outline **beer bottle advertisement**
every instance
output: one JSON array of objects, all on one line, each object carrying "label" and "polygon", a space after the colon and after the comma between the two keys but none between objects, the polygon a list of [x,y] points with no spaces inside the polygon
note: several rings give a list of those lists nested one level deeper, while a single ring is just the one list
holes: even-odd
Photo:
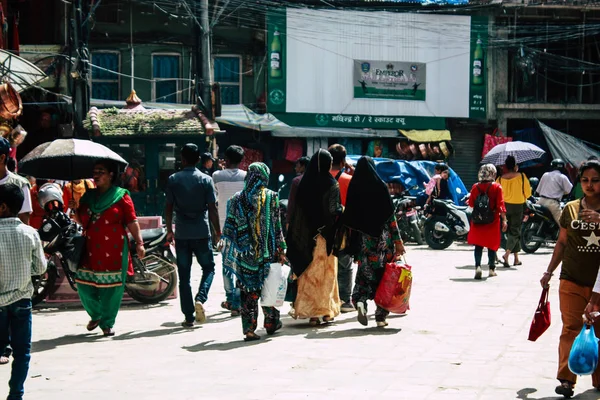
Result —
[{"label": "beer bottle advertisement", "polygon": [[286,59],[285,55],[286,47],[286,9],[276,9],[269,12],[267,16],[267,22],[268,32],[266,46],[268,72],[267,77],[267,111],[271,113],[277,112],[280,113],[286,112],[286,84],[285,75]]},{"label": "beer bottle advertisement", "polygon": [[469,81],[470,81],[469,94],[469,118],[483,120],[487,119],[487,84],[486,61],[486,52],[488,40],[488,17],[472,16],[471,21],[470,48]]}]

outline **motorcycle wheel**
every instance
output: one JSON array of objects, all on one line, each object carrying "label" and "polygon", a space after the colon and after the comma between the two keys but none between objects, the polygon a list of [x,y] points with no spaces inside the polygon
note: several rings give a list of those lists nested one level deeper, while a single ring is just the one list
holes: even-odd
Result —
[{"label": "motorcycle wheel", "polygon": [[[155,304],[165,300],[173,293],[177,285],[177,273],[176,269],[165,275],[159,274],[168,282],[160,282],[158,289],[150,291],[146,290],[133,289],[126,287],[126,292],[135,300],[144,304]],[[137,258],[134,262],[139,261]]]},{"label": "motorcycle wheel", "polygon": [[418,245],[422,245],[425,243],[421,234],[421,230],[418,225],[418,221],[415,221],[410,224],[411,235],[414,239],[415,241]]},{"label": "motorcycle wheel", "polygon": [[532,238],[536,233],[538,229],[538,224],[533,221],[529,222],[529,221],[524,224],[522,228],[520,241],[521,247],[525,253],[532,254],[536,252],[540,248],[542,244],[541,242],[536,242],[532,241]]},{"label": "motorcycle wheel", "polygon": [[55,266],[48,266],[47,271],[43,275],[37,276],[32,276],[32,281],[34,289],[34,292],[32,296],[32,306],[35,306],[40,303],[53,291],[54,291],[58,274]]},{"label": "motorcycle wheel", "polygon": [[443,218],[433,218],[425,224],[425,240],[429,247],[435,250],[442,250],[448,248],[452,244],[454,240],[451,233],[439,232],[435,230],[435,222],[443,222]]}]

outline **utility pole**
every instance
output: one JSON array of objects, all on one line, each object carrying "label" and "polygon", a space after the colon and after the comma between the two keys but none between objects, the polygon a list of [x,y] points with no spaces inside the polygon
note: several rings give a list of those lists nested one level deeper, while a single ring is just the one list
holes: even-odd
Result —
[{"label": "utility pole", "polygon": [[74,0],[72,3],[72,12],[74,23],[73,35],[71,39],[71,45],[76,51],[76,57],[75,68],[71,74],[73,81],[73,91],[72,96],[75,132],[75,137],[84,138],[89,138],[83,127],[83,122],[85,119],[90,106],[90,88],[88,80],[89,72],[89,52],[88,48],[89,34],[89,15],[90,9],[88,0]]},{"label": "utility pole", "polygon": [[202,60],[201,65],[201,79],[200,83],[201,91],[200,95],[205,107],[205,115],[211,121],[213,117],[212,112],[212,82],[210,38],[210,34],[211,30],[209,20],[209,0],[200,0],[200,48]]}]

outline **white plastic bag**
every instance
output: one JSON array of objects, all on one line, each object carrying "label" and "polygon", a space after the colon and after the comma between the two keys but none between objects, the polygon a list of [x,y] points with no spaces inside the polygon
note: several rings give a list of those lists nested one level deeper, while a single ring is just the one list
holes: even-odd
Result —
[{"label": "white plastic bag", "polygon": [[270,266],[270,271],[264,283],[261,293],[261,305],[267,307],[280,307],[283,305],[287,289],[288,279],[290,271],[290,267],[279,263],[272,263]]}]

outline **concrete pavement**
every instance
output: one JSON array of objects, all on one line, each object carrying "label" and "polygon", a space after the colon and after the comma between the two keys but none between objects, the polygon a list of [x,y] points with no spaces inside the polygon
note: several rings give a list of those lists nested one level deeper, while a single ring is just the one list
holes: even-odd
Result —
[{"label": "concrete pavement", "polygon": [[[406,316],[390,315],[388,328],[375,328],[373,303],[369,303],[371,317],[368,328],[358,324],[355,313],[342,315],[330,326],[309,327],[307,321],[295,321],[287,316],[288,306],[282,308],[284,328],[272,337],[259,328],[260,341],[248,343],[242,341],[241,322],[218,307],[224,297],[221,277],[218,272],[206,307],[210,321],[192,330],[182,330],[178,299],[154,306],[127,306],[121,310],[115,328],[118,336],[103,339],[100,330],[91,334],[84,330],[89,318],[81,308],[45,308],[35,312],[32,361],[25,398],[30,400],[65,399],[105,400],[138,399],[383,399],[480,400],[562,398],[554,394],[558,339],[560,331],[556,276],[551,283],[552,326],[536,343],[527,341],[528,330],[541,290],[538,282],[550,258],[551,248],[542,248],[537,254],[522,256],[523,266],[508,269],[498,268],[498,277],[487,279],[487,266],[482,281],[474,281],[472,246],[454,245],[445,251],[433,251],[423,246],[408,246],[407,260],[413,267],[414,279],[410,311]],[[591,388],[591,378],[583,377],[577,386],[577,399],[598,399],[600,393]],[[6,395],[9,367],[0,365],[0,398]],[[200,269],[194,266],[197,281]]]}]

